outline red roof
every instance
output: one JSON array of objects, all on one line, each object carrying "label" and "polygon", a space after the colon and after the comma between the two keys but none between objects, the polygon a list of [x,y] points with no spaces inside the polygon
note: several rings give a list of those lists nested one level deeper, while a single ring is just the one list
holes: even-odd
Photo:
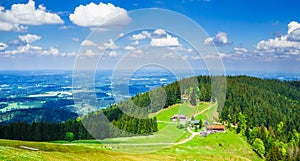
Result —
[{"label": "red roof", "polygon": [[208,125],[206,126],[207,130],[225,130],[225,126],[223,125]]}]

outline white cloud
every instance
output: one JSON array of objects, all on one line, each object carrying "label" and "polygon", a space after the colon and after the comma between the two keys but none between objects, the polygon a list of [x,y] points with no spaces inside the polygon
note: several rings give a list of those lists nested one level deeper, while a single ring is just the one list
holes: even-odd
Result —
[{"label": "white cloud", "polygon": [[119,37],[123,37],[124,35],[124,33],[120,33],[119,36]]},{"label": "white cloud", "polygon": [[90,49],[89,49],[85,51],[85,55],[89,57],[94,56],[96,54]]},{"label": "white cloud", "polygon": [[[231,57],[231,55],[223,53],[217,53],[215,54],[207,54],[203,55],[203,58],[206,59],[217,59],[215,58],[220,59],[227,57]],[[198,58],[201,59],[201,58],[202,57]]]},{"label": "white cloud", "polygon": [[138,34],[134,34],[131,39],[134,40],[141,40],[146,39],[146,36],[140,33]]},{"label": "white cloud", "polygon": [[73,23],[79,26],[86,27],[96,27],[111,26],[115,26],[124,25],[128,24],[131,20],[127,13],[128,12],[124,9],[119,7],[117,7],[110,3],[106,4],[101,2],[98,5],[92,2],[92,3],[85,5],[81,5],[75,8],[75,9],[74,13],[70,14],[69,18],[72,22]]},{"label": "white cloud", "polygon": [[300,53],[300,42],[294,41],[290,41],[287,39],[287,35],[282,36],[277,38],[267,40],[263,40],[258,43],[256,47],[256,50],[259,52],[264,52],[280,54],[292,54],[292,55]]},{"label": "white cloud", "polygon": [[227,33],[223,32],[218,32],[220,33],[217,33],[214,39],[214,43],[217,44],[219,44],[224,45],[230,43],[228,42]]},{"label": "white cloud", "polygon": [[125,46],[124,49],[127,50],[135,50],[135,48],[131,46]]},{"label": "white cloud", "polygon": [[140,33],[148,38],[152,37],[151,36],[151,33],[150,33],[147,31],[143,31]]},{"label": "white cloud", "polygon": [[0,20],[0,31],[12,31],[19,32],[23,32],[27,31],[28,27],[23,26],[18,24],[14,24],[6,22],[1,22]]},{"label": "white cloud", "polygon": [[115,51],[111,51],[110,53],[109,51],[109,56],[112,57],[117,57],[118,55]]},{"label": "white cloud", "polygon": [[100,50],[111,50],[119,48],[114,42],[111,38],[110,40],[102,45],[99,45],[98,48]]},{"label": "white cloud", "polygon": [[4,50],[9,46],[7,44],[0,42],[0,51]]},{"label": "white cloud", "polygon": [[71,39],[75,42],[78,42],[79,40],[79,38],[75,37]]},{"label": "white cloud", "polygon": [[234,48],[235,53],[238,54],[243,54],[248,52],[248,49],[244,48],[240,48],[236,47],[237,48]]},{"label": "white cloud", "polygon": [[207,45],[211,45],[213,44],[219,46],[226,45],[230,44],[229,39],[228,41],[227,33],[223,32],[219,32],[213,37],[209,37],[204,40],[204,44]]},{"label": "white cloud", "polygon": [[159,35],[166,35],[167,34],[165,30],[161,29],[156,29],[154,32],[154,34]]},{"label": "white cloud", "polygon": [[90,40],[84,40],[83,42],[82,40],[81,46],[95,46],[98,45],[94,42]]},{"label": "white cloud", "polygon": [[64,25],[64,26],[59,27],[59,29],[63,30],[72,29],[70,28],[75,28],[75,26],[68,26]]},{"label": "white cloud", "polygon": [[295,29],[291,32],[289,33],[287,39],[290,41],[296,41],[300,42],[300,28],[296,28],[298,29]]},{"label": "white cloud", "polygon": [[151,41],[151,46],[157,46],[161,47],[168,46],[180,46],[180,44],[177,37],[171,37],[173,36],[166,34],[168,35],[164,38],[152,38]]},{"label": "white cloud", "polygon": [[300,23],[296,22],[297,21],[293,21],[289,23],[288,26],[288,34],[289,34],[295,30],[300,28]]},{"label": "white cloud", "polygon": [[31,34],[27,34],[22,36],[20,35],[18,36],[20,40],[21,40],[27,43],[32,43],[33,42],[41,39],[41,36]]},{"label": "white cloud", "polygon": [[23,31],[28,28],[27,27],[21,25],[32,25],[53,24],[63,24],[64,22],[59,16],[58,14],[52,13],[46,11],[46,7],[42,5],[39,5],[37,9],[35,6],[35,2],[33,0],[29,0],[27,4],[14,4],[12,5],[10,10],[5,10],[2,6],[0,9],[0,19],[1,23],[0,26],[0,30],[5,31]]},{"label": "white cloud", "polygon": [[142,40],[147,38],[151,38],[151,33],[150,33],[147,31],[142,31],[142,32],[138,34],[134,34],[131,38],[131,40]]},{"label": "white cloud", "polygon": [[57,56],[59,53],[58,49],[56,48],[51,47],[50,49],[43,49],[43,48],[38,46],[34,46],[30,44],[27,44],[23,46],[19,46],[17,49],[3,52],[1,54],[11,55],[22,54],[40,55],[53,55]]},{"label": "white cloud", "polygon": [[278,56],[283,55],[300,55],[300,24],[297,22],[293,21],[288,24],[288,30],[286,35],[283,35],[279,37],[273,38],[275,39],[264,40],[260,41],[256,46],[256,52],[261,53],[265,53],[263,54],[269,53],[269,55],[272,54],[274,54]]},{"label": "white cloud", "polygon": [[43,50],[41,53],[41,55],[49,55],[58,56],[59,54],[59,50],[57,48],[51,47],[51,48],[47,50]]},{"label": "white cloud", "polygon": [[205,45],[209,45],[212,44],[212,43],[214,39],[215,38],[209,37],[205,39],[204,42]]},{"label": "white cloud", "polygon": [[139,45],[139,41],[137,40],[133,42],[132,41],[131,45]]},{"label": "white cloud", "polygon": [[42,49],[41,47],[37,46],[33,46],[29,44],[27,44],[23,46],[20,46],[16,49],[14,50],[6,51],[3,53],[11,55],[20,54],[30,54],[41,53]]},{"label": "white cloud", "polygon": [[0,55],[4,55],[9,56],[20,54],[33,55],[40,56],[44,55],[59,56],[74,56],[75,54],[74,52],[70,53],[63,53],[59,51],[60,50],[54,47],[50,47],[49,49],[43,49],[43,48],[39,46],[35,46],[28,43],[27,44],[20,46],[12,50],[10,50],[0,51]]}]

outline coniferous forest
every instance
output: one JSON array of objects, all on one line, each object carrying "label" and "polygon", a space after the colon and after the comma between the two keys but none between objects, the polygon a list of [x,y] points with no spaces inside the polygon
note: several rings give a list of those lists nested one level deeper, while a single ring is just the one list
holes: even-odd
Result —
[{"label": "coniferous forest", "polygon": [[[219,121],[225,124],[229,130],[234,131],[246,139],[256,153],[267,160],[300,160],[300,155],[299,149],[300,145],[300,119],[298,116],[300,113],[300,81],[291,81],[265,80],[253,77],[245,76],[227,76],[226,98],[223,109],[219,109]],[[211,92],[210,77],[206,76],[197,76],[198,83],[195,89],[188,86],[193,83],[194,78],[187,78],[145,93],[139,94],[127,100],[123,101],[118,104],[97,112],[90,113],[80,118],[68,120],[68,121],[52,123],[41,122],[25,123],[24,122],[12,123],[0,126],[0,138],[24,140],[29,140],[44,141],[65,139],[65,135],[68,131],[74,133],[74,139],[91,139],[93,138],[85,129],[81,122],[90,120],[96,118],[99,114],[103,113],[112,124],[125,132],[114,131],[105,124],[100,124],[101,129],[107,129],[111,135],[99,132],[97,138],[117,137],[121,136],[140,135],[148,135],[158,131],[157,126],[156,118],[147,118],[146,114],[158,111],[161,107],[166,108],[171,105],[181,102],[182,95],[192,94],[191,98],[203,101],[211,101]],[[146,118],[140,119],[135,117],[129,116],[121,110],[124,106],[129,112]],[[163,90],[165,93],[166,100],[162,106],[160,99],[165,99],[161,95]],[[149,97],[156,97],[157,101],[151,102]],[[101,122],[101,119],[95,122]],[[87,129],[94,129],[90,127]]]}]

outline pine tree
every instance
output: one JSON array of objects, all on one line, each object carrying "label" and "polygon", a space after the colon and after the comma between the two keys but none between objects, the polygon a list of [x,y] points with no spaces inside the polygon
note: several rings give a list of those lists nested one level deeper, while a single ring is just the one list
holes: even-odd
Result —
[{"label": "pine tree", "polygon": [[190,96],[190,103],[192,106],[196,106],[197,104],[196,95],[195,90],[192,90],[192,92]]},{"label": "pine tree", "polygon": [[200,130],[203,126],[203,122],[201,118],[199,121],[199,128]]},{"label": "pine tree", "polygon": [[157,118],[155,117],[153,117],[153,131],[155,132],[159,131],[158,130]]}]

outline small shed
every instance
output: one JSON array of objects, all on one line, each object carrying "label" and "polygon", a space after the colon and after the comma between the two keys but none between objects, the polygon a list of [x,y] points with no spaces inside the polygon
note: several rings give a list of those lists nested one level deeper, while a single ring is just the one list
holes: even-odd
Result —
[{"label": "small shed", "polygon": [[190,124],[199,125],[200,123],[200,121],[198,120],[194,120],[190,122],[192,123]]},{"label": "small shed", "polygon": [[180,114],[175,114],[177,115],[174,115],[169,119],[174,120],[178,120],[176,119],[184,120],[188,118],[184,115]]}]

